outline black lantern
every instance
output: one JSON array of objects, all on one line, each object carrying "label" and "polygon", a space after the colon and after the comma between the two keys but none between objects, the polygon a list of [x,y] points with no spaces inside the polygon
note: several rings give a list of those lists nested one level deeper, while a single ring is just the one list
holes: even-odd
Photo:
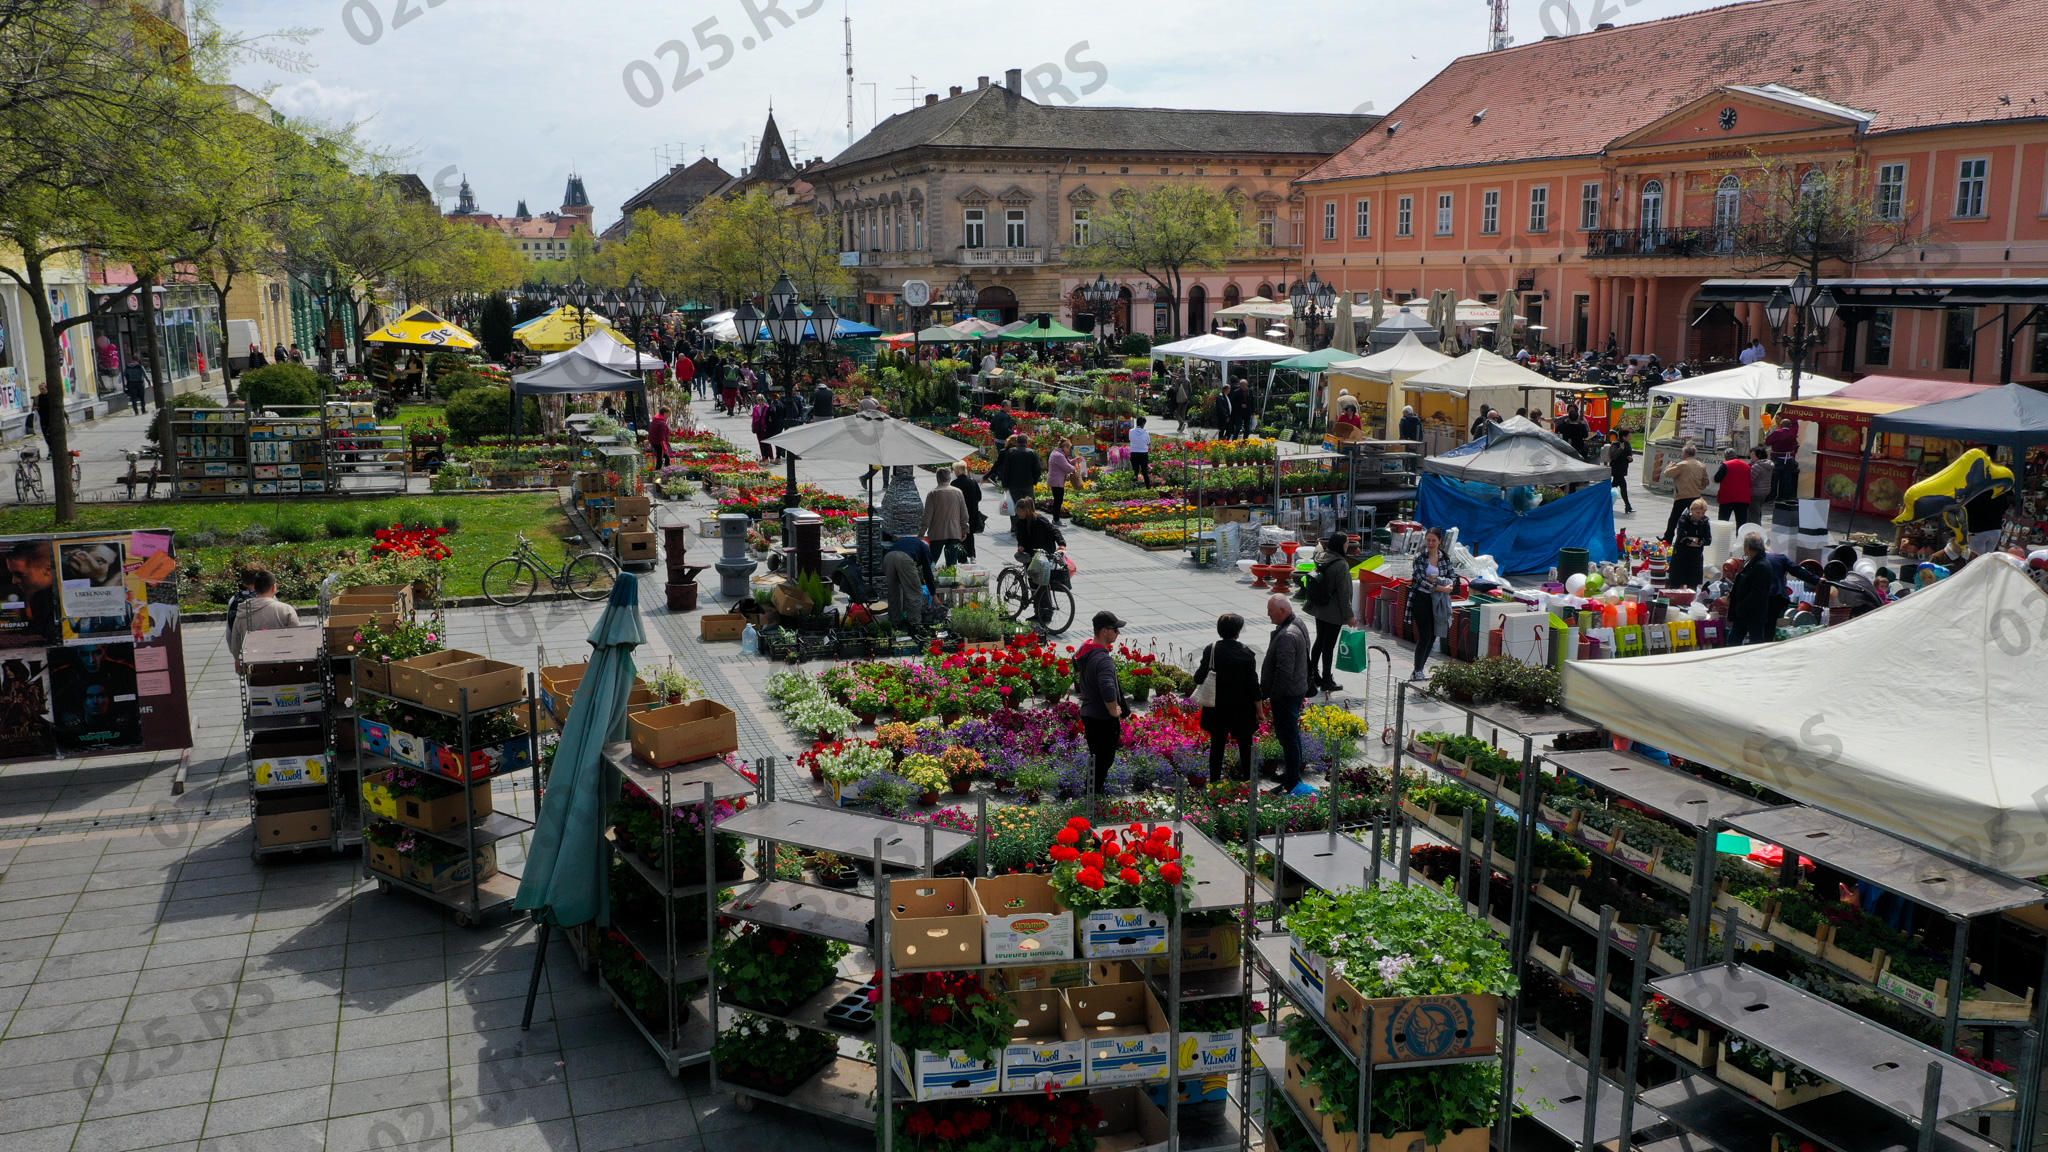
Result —
[{"label": "black lantern", "polygon": [[750,350],[758,344],[760,326],[763,318],[761,312],[749,301],[742,303],[734,312],[734,321],[737,331],[737,342],[745,349]]}]

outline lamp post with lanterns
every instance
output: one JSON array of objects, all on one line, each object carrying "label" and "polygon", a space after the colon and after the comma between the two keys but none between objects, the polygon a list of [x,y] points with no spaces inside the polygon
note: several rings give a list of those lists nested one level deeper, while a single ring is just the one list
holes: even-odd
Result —
[{"label": "lamp post with lanterns", "polygon": [[[1791,372],[1790,403],[1799,402],[1801,377],[1808,354],[1826,343],[1828,328],[1838,311],[1838,304],[1830,289],[1819,285],[1807,271],[1802,270],[1792,283],[1789,293],[1785,287],[1776,288],[1765,307],[1767,321],[1789,354]],[[1794,455],[1790,474],[1774,473],[1774,487],[1796,498],[1798,493],[1797,463]]]},{"label": "lamp post with lanterns", "polygon": [[[650,291],[643,287],[636,273],[624,288],[611,295],[609,301],[613,319],[627,327],[634,344],[636,376],[640,374],[644,320],[650,313],[657,317],[665,314],[668,302],[658,288]],[[650,415],[645,411],[646,395],[643,380],[638,421],[643,427]]]},{"label": "lamp post with lanterns", "polygon": [[1082,287],[1081,294],[1095,320],[1095,332],[1098,348],[1098,355],[1105,353],[1104,335],[1109,318],[1113,317],[1122,293],[1121,286],[1107,280],[1105,275],[1099,273],[1095,281]]},{"label": "lamp post with lanterns", "polygon": [[[796,399],[796,375],[792,365],[801,364],[806,328],[810,328],[820,348],[820,371],[829,372],[829,350],[838,333],[840,318],[823,297],[814,307],[806,308],[788,277],[784,275],[778,278],[770,293],[766,322],[783,366],[783,383],[789,398]],[[787,477],[783,505],[787,509],[799,506],[794,456],[788,456]]]},{"label": "lamp post with lanterns", "polygon": [[1302,327],[1308,352],[1316,350],[1318,335],[1334,315],[1336,295],[1333,287],[1321,281],[1317,273],[1312,270],[1307,281],[1296,281],[1288,297],[1296,319]]}]

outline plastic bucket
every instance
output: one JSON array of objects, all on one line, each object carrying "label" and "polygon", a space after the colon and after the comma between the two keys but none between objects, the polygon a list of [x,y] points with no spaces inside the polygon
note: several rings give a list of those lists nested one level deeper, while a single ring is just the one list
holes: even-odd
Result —
[{"label": "plastic bucket", "polygon": [[1589,551],[1583,548],[1567,547],[1559,550],[1557,562],[1557,570],[1561,580],[1575,574],[1583,575],[1588,572],[1590,560]]}]

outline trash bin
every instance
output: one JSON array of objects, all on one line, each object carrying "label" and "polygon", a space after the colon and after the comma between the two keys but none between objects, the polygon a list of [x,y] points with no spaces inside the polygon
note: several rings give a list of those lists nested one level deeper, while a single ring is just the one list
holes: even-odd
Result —
[{"label": "trash bin", "polygon": [[1583,548],[1568,547],[1560,549],[1557,562],[1558,577],[1562,581],[1574,574],[1584,575],[1588,572],[1590,560],[1589,551]]}]

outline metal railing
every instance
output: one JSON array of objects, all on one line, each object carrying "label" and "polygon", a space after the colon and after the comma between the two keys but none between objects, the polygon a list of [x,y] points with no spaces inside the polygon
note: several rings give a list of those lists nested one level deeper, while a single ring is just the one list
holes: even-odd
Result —
[{"label": "metal railing", "polygon": [[1587,231],[1587,258],[1642,257],[1709,257],[1735,255],[1741,248],[1736,229],[1717,227],[1688,227],[1682,228],[1597,229]]}]

